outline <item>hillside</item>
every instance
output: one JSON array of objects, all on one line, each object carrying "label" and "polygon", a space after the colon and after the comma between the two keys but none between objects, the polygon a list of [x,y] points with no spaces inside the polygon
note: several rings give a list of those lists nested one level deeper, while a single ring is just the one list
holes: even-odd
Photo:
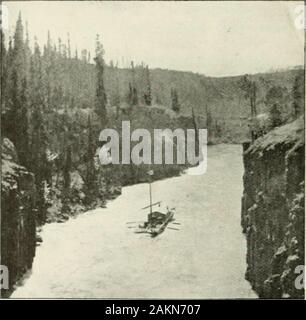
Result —
[{"label": "hillside", "polygon": [[[171,89],[175,88],[178,92],[180,107],[180,115],[191,116],[193,108],[201,127],[207,127],[207,114],[211,117],[210,131],[213,136],[218,136],[217,141],[230,142],[241,142],[248,137],[248,124],[246,120],[251,116],[249,102],[240,86],[240,82],[243,76],[215,78],[189,72],[158,69],[150,69],[150,78],[152,94],[152,105],[171,108]],[[273,87],[282,87],[283,95],[281,103],[281,112],[285,123],[292,113],[292,90],[296,77],[303,77],[303,71],[300,67],[295,69],[250,75],[249,79],[257,84],[257,114],[268,113],[268,107],[265,102],[266,93]],[[109,107],[114,105],[116,91],[119,92],[121,106],[125,107],[130,83],[134,83],[138,91],[139,107],[146,107],[142,99],[145,89],[145,83],[142,76],[144,68],[140,66],[130,69],[124,69],[106,66],[105,71],[105,85]],[[72,60],[72,67],[64,74],[63,81],[68,92],[76,92],[75,102],[76,107],[87,108],[94,105],[96,71],[94,65],[87,63],[76,63]],[[79,77],[80,72],[82,76],[82,82]]]},{"label": "hillside", "polygon": [[245,169],[244,178],[244,190],[242,200],[242,227],[247,239],[247,266],[246,277],[261,298],[304,298],[304,291],[296,286],[297,273],[296,268],[304,263],[304,218],[305,214],[304,207],[305,144],[304,137],[304,120],[302,116],[294,122],[275,129],[264,136],[256,140],[253,144],[245,143],[243,156]]},{"label": "hillside", "polygon": [[[178,89],[180,101],[182,106],[181,111],[183,114],[190,115],[192,107],[201,115],[206,116],[206,105],[216,118],[224,118],[221,115],[227,110],[232,114],[226,118],[231,118],[236,119],[240,117],[248,117],[250,114],[247,102],[242,91],[239,86],[239,82],[243,76],[225,77],[208,77],[203,75],[190,72],[178,71],[163,69],[150,69],[150,80],[151,80],[153,104],[159,105],[163,105],[170,108],[171,103],[170,94],[171,87]],[[301,66],[291,70],[270,72],[251,75],[249,77],[258,84],[258,105],[260,113],[266,111],[264,104],[264,97],[269,88],[273,86],[280,86],[286,89],[288,94],[292,88],[295,77],[304,73]],[[91,64],[79,64],[78,68],[74,67],[70,69],[71,73],[66,73],[64,81],[70,84],[72,90],[76,87],[80,87],[81,91],[79,95],[83,103],[86,98],[94,98],[95,82],[95,66]],[[128,91],[128,85],[132,80],[131,69],[123,69],[106,66],[105,71],[105,84],[109,99],[114,90],[114,79],[118,73],[120,97],[121,101],[124,100]],[[140,96],[143,90],[143,86],[140,75],[141,67],[135,69],[135,81]],[[82,76],[82,84],[77,76],[81,70]]]}]

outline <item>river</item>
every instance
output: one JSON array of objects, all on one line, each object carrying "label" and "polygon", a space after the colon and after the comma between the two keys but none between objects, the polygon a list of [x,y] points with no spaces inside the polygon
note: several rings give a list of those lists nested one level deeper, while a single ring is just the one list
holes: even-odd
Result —
[{"label": "river", "polygon": [[122,195],[109,203],[105,209],[97,209],[83,214],[62,224],[55,223],[44,225],[41,235],[44,242],[38,247],[31,274],[13,293],[12,298],[201,298],[252,298],[257,297],[244,277],[246,266],[246,242],[241,230],[240,219],[243,168],[242,159],[242,147],[238,145],[217,145],[208,148],[208,165],[207,172],[200,176],[184,175],[152,183],[153,201],[162,201],[171,207],[176,207],[176,222],[181,224],[171,225],[178,230],[168,229],[158,237],[151,238],[144,234],[136,234],[127,222],[145,220],[145,211],[140,209],[147,205],[149,200],[147,184],[140,184],[123,188]]}]

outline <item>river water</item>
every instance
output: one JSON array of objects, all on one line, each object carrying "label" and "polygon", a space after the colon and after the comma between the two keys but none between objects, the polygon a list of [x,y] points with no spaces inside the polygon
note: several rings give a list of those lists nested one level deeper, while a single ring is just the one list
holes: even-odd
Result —
[{"label": "river water", "polygon": [[128,222],[145,220],[146,212],[140,209],[149,203],[148,184],[141,184],[123,188],[122,195],[108,204],[107,208],[87,212],[62,224],[53,223],[44,226],[42,233],[43,243],[38,247],[31,275],[13,293],[12,298],[198,298],[252,298],[257,297],[244,277],[246,266],[246,242],[240,228],[240,215],[243,167],[242,162],[242,147],[238,145],[217,145],[208,148],[208,165],[207,172],[200,176],[185,175],[152,183],[153,201],[163,201],[163,205],[176,207],[176,223],[170,226],[178,230],[168,229],[158,237],[151,238],[144,234],[134,234],[134,230]]}]

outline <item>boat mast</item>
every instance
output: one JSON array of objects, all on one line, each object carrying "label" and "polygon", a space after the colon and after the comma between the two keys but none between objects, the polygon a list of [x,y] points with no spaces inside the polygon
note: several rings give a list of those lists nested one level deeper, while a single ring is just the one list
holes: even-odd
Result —
[{"label": "boat mast", "polygon": [[151,175],[150,177],[149,185],[150,195],[150,213],[152,213],[152,194],[151,179]]},{"label": "boat mast", "polygon": [[151,165],[149,165],[149,172],[148,170],[149,178],[149,187],[150,203],[150,215],[152,212],[152,187],[151,185],[152,181],[151,176],[153,175],[153,171],[151,169]]}]

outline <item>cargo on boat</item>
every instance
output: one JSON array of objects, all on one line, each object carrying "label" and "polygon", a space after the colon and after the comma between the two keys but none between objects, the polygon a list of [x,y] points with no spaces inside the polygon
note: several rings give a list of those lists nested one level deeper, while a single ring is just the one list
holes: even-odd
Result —
[{"label": "cargo on boat", "polygon": [[[140,225],[139,226],[139,230],[135,231],[135,233],[147,233],[154,237],[162,233],[170,222],[174,221],[174,216],[175,208],[170,209],[167,207],[166,213],[163,213],[159,211],[154,211],[151,209],[155,206],[159,206],[160,208],[161,202],[161,201],[152,204],[152,193],[151,178],[149,181],[149,187],[150,203],[151,204],[141,209],[145,209],[150,208],[150,214],[149,212],[147,221]],[[151,176],[154,174],[153,170],[149,170],[148,174]]]},{"label": "cargo on boat", "polygon": [[174,208],[172,209],[167,209],[167,213],[162,213],[158,211],[151,212],[148,216],[148,221],[144,222],[144,224],[139,226],[140,230],[140,231],[145,232],[151,234],[152,238],[162,233],[170,222],[174,220]]}]

